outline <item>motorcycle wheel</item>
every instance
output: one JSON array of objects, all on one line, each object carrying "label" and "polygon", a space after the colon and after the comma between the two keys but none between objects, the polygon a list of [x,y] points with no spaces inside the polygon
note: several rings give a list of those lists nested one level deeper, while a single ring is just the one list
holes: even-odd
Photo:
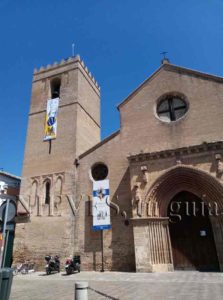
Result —
[{"label": "motorcycle wheel", "polygon": [[46,270],[46,274],[49,275],[51,274],[51,270],[47,268]]},{"label": "motorcycle wheel", "polygon": [[70,268],[67,268],[66,270],[66,274],[69,275],[71,274],[71,272]]}]

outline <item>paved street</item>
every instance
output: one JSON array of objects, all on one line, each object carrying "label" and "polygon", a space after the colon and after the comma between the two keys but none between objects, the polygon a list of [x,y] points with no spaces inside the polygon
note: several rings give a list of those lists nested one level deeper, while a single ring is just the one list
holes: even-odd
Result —
[{"label": "paved street", "polygon": [[96,272],[83,272],[67,276],[64,273],[47,276],[43,273],[39,272],[27,275],[18,275],[14,277],[11,296],[10,300],[59,300],[57,299],[69,300],[74,299],[74,283],[77,281],[88,281],[90,289],[88,290],[89,300],[122,299],[134,300],[136,299],[145,300],[176,299],[183,300],[206,299],[211,300],[223,298],[223,273],[212,273],[186,272],[177,271],[179,272],[161,273],[131,273],[109,272],[102,273]]}]

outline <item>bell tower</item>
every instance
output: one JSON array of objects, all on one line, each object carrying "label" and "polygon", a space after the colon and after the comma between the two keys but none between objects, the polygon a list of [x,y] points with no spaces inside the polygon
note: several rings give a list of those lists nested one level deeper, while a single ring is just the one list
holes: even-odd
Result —
[{"label": "bell tower", "polygon": [[[64,248],[62,255],[72,254],[72,240],[74,236],[74,215],[72,215],[72,207],[71,198],[75,199],[76,182],[77,182],[75,162],[81,154],[100,141],[100,89],[97,83],[78,55],[51,65],[34,70],[32,86],[32,92],[25,151],[20,195],[23,199],[24,204],[30,215],[30,222],[26,224],[17,224],[14,257],[18,259],[23,255],[27,258],[33,259],[32,253],[35,249],[35,259],[38,264],[39,259],[42,259],[43,249],[45,253],[52,253],[52,249],[57,255]],[[43,236],[46,231],[51,236],[50,241],[46,242],[47,238]]]},{"label": "bell tower", "polygon": [[[39,70],[35,70],[33,78],[31,102],[29,117],[29,121],[26,144],[23,169],[23,177],[35,176],[39,174],[44,174],[72,170],[74,161],[79,155],[100,141],[100,88],[88,70],[78,56],[66,60],[62,60],[60,64],[49,65],[45,68],[41,67]],[[58,112],[57,117],[57,133],[56,138],[49,141],[44,141],[44,126],[48,99],[59,98]]]}]

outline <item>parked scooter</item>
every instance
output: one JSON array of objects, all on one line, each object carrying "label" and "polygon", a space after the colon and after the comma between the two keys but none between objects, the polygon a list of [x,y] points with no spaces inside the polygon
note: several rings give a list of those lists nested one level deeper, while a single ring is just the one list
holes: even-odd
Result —
[{"label": "parked scooter", "polygon": [[53,272],[60,272],[60,261],[58,256],[57,255],[53,257],[48,255],[49,256],[45,256],[45,259],[47,263],[45,267],[46,271],[47,276],[48,275],[52,273]]},{"label": "parked scooter", "polygon": [[73,256],[73,258],[71,257],[66,260],[65,269],[67,275],[69,275],[75,272],[75,271],[80,272],[80,266],[81,262],[80,260],[80,256]]}]

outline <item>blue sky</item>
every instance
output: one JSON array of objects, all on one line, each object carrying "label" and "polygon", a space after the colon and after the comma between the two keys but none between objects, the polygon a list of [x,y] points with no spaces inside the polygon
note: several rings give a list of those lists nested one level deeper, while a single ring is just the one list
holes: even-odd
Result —
[{"label": "blue sky", "polygon": [[1,109],[0,126],[1,130],[0,151],[0,168],[17,175],[21,175],[30,100],[32,75],[33,69],[71,56],[71,44],[75,42],[75,53],[80,55],[101,86],[101,111],[102,139],[119,128],[119,115],[116,106],[147,77],[159,67],[161,58],[160,52],[167,51],[171,63],[213,74],[223,76],[223,0],[217,0],[140,0],[136,1],[130,0],[87,0],[77,1],[65,0],[61,1],[57,0],[22,0],[18,1],[6,0],[0,0],[0,86],[1,94],[0,101]]}]

